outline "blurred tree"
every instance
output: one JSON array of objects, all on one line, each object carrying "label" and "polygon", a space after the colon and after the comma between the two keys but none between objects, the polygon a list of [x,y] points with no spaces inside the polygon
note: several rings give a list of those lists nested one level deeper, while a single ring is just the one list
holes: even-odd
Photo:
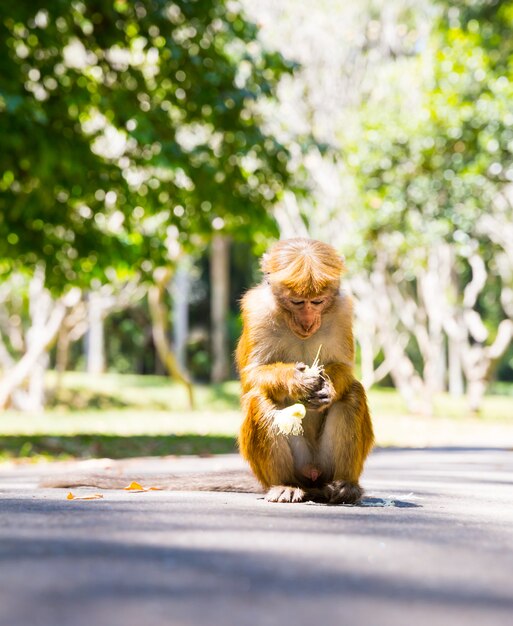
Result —
[{"label": "blurred tree", "polygon": [[212,346],[211,350],[212,358],[212,367],[211,380],[215,383],[219,383],[229,379],[230,371],[230,354],[228,344],[229,329],[228,328],[229,306],[230,276],[230,241],[228,237],[220,235],[215,235],[212,240],[210,259],[211,312],[212,328]]},{"label": "blurred tree", "polygon": [[[440,12],[428,51],[414,62],[420,78],[418,107],[412,108],[411,98],[396,103],[395,111],[381,101],[368,102],[362,112],[365,141],[353,150],[352,161],[367,210],[359,213],[360,229],[368,235],[363,259],[383,294],[390,304],[389,320],[384,326],[382,312],[377,306],[376,315],[381,321],[381,340],[376,344],[390,358],[392,375],[400,386],[423,393],[426,402],[445,385],[445,351],[448,338],[451,387],[458,388],[459,366],[464,374],[471,409],[476,410],[498,360],[506,350],[513,335],[513,322],[507,306],[497,308],[494,295],[511,293],[512,264],[506,273],[497,261],[501,243],[492,235],[511,224],[513,214],[510,194],[513,177],[513,120],[510,104],[513,96],[512,45],[507,35],[513,23],[513,2],[483,1],[458,4],[439,2]],[[405,342],[394,341],[392,327],[402,331]],[[420,356],[420,371],[414,360],[415,350]],[[502,243],[504,261],[508,246]],[[372,300],[366,297],[366,306],[372,307]],[[491,227],[492,214],[497,223]]]},{"label": "blurred tree", "polygon": [[152,270],[152,265],[166,259],[165,231],[171,226],[178,228],[180,244],[189,244],[191,233],[210,233],[213,220],[222,220],[222,229],[251,237],[254,228],[274,230],[268,210],[288,180],[286,149],[262,130],[257,100],[271,96],[278,78],[290,68],[280,55],[265,52],[255,39],[257,29],[244,19],[237,4],[220,0],[170,3],[162,0],[51,2],[21,0],[2,15],[0,25],[0,171],[0,256],[3,272],[14,266],[46,263],[48,285],[88,284],[95,275],[104,281],[108,268]]},{"label": "blurred tree", "polygon": [[[22,268],[37,268],[56,296],[74,286],[96,290],[103,284],[132,277],[135,272],[152,279],[155,268],[173,263],[183,251],[202,249],[214,231],[253,241],[277,232],[270,209],[291,181],[288,150],[265,130],[259,106],[272,97],[280,77],[292,68],[281,55],[265,51],[256,38],[257,28],[245,19],[237,2],[221,0],[169,1],[159,0],[92,0],[48,2],[21,0],[0,15],[0,276]],[[52,324],[39,346],[52,345],[58,325]],[[67,312],[61,296],[52,305]]]}]

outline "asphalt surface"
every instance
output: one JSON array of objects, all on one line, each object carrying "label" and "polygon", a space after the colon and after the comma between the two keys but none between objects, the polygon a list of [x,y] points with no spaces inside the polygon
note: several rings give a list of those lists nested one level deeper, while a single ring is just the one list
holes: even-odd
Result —
[{"label": "asphalt surface", "polygon": [[[513,451],[504,449],[376,450],[369,459],[363,481],[367,494],[362,506],[330,506],[310,504],[271,504],[254,494],[152,491],[132,494],[121,490],[101,491],[103,499],[87,501],[65,499],[69,490],[38,488],[40,478],[77,469],[64,465],[0,466],[0,625],[9,626],[284,625],[370,625],[513,625]],[[102,467],[139,473],[146,487],[151,484],[153,475],[169,472],[212,471],[243,467],[237,456],[202,459],[139,460],[113,465],[105,461],[80,466],[101,471]],[[76,496],[100,492],[93,488],[74,488]]]}]

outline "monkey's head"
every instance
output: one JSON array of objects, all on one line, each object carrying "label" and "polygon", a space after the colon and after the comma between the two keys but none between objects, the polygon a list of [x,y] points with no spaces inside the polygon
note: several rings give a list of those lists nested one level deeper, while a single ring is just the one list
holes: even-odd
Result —
[{"label": "monkey's head", "polygon": [[261,267],[279,306],[284,313],[289,326],[296,336],[305,339],[312,335],[320,328],[323,314],[330,306],[339,289],[341,276],[345,269],[343,260],[332,246],[319,241],[302,238],[296,238],[277,242],[262,259]]}]

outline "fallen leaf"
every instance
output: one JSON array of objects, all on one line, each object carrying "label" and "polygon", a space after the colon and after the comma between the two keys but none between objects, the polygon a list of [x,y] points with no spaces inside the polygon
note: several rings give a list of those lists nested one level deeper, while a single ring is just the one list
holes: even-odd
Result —
[{"label": "fallen leaf", "polygon": [[76,496],[71,492],[69,492],[66,498],[68,500],[90,500],[103,499],[103,494],[93,494],[85,496]]},{"label": "fallen leaf", "polygon": [[124,490],[131,491],[145,491],[145,489],[138,483],[134,481],[124,488]]},{"label": "fallen leaf", "polygon": [[148,491],[157,490],[162,490],[162,487],[154,486],[148,487],[144,487],[140,484],[134,481],[133,481],[126,487],[123,489],[134,493],[144,492]]}]

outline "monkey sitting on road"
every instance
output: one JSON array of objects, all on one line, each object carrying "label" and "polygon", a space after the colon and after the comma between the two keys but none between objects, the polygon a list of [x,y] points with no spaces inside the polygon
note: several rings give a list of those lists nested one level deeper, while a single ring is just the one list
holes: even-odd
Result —
[{"label": "monkey sitting on road", "polygon": [[[339,291],[344,263],[333,247],[318,241],[300,238],[277,242],[262,260],[263,282],[246,293],[242,301],[243,330],[236,353],[242,386],[242,405],[245,416],[239,439],[241,452],[267,493],[267,500],[274,502],[299,502],[311,499],[335,504],[358,502],[363,492],[358,482],[366,458],[373,444],[373,431],[364,389],[353,375],[354,350],[352,328],[352,308],[350,298]],[[283,434],[276,427],[276,413],[295,403],[303,404],[306,409],[301,434]],[[309,367],[321,349],[321,367]]]},{"label": "monkey sitting on road", "polygon": [[[241,380],[244,418],[239,439],[240,449],[271,502],[298,502],[312,500],[334,504],[358,502],[363,493],[358,481],[366,458],[373,444],[373,431],[364,390],[353,374],[354,350],[352,328],[352,307],[349,297],[339,291],[344,264],[333,247],[318,241],[298,238],[277,242],[262,260],[264,282],[246,293],[242,301],[243,330],[236,353]],[[159,477],[159,485],[170,490],[255,492],[260,490],[257,482],[246,472]],[[97,474],[46,480],[43,486],[64,487],[84,485],[106,488],[120,488],[127,484],[127,477]],[[279,432],[276,418],[279,411],[298,403],[305,407],[300,434]],[[321,367],[309,367],[318,355]]]}]

